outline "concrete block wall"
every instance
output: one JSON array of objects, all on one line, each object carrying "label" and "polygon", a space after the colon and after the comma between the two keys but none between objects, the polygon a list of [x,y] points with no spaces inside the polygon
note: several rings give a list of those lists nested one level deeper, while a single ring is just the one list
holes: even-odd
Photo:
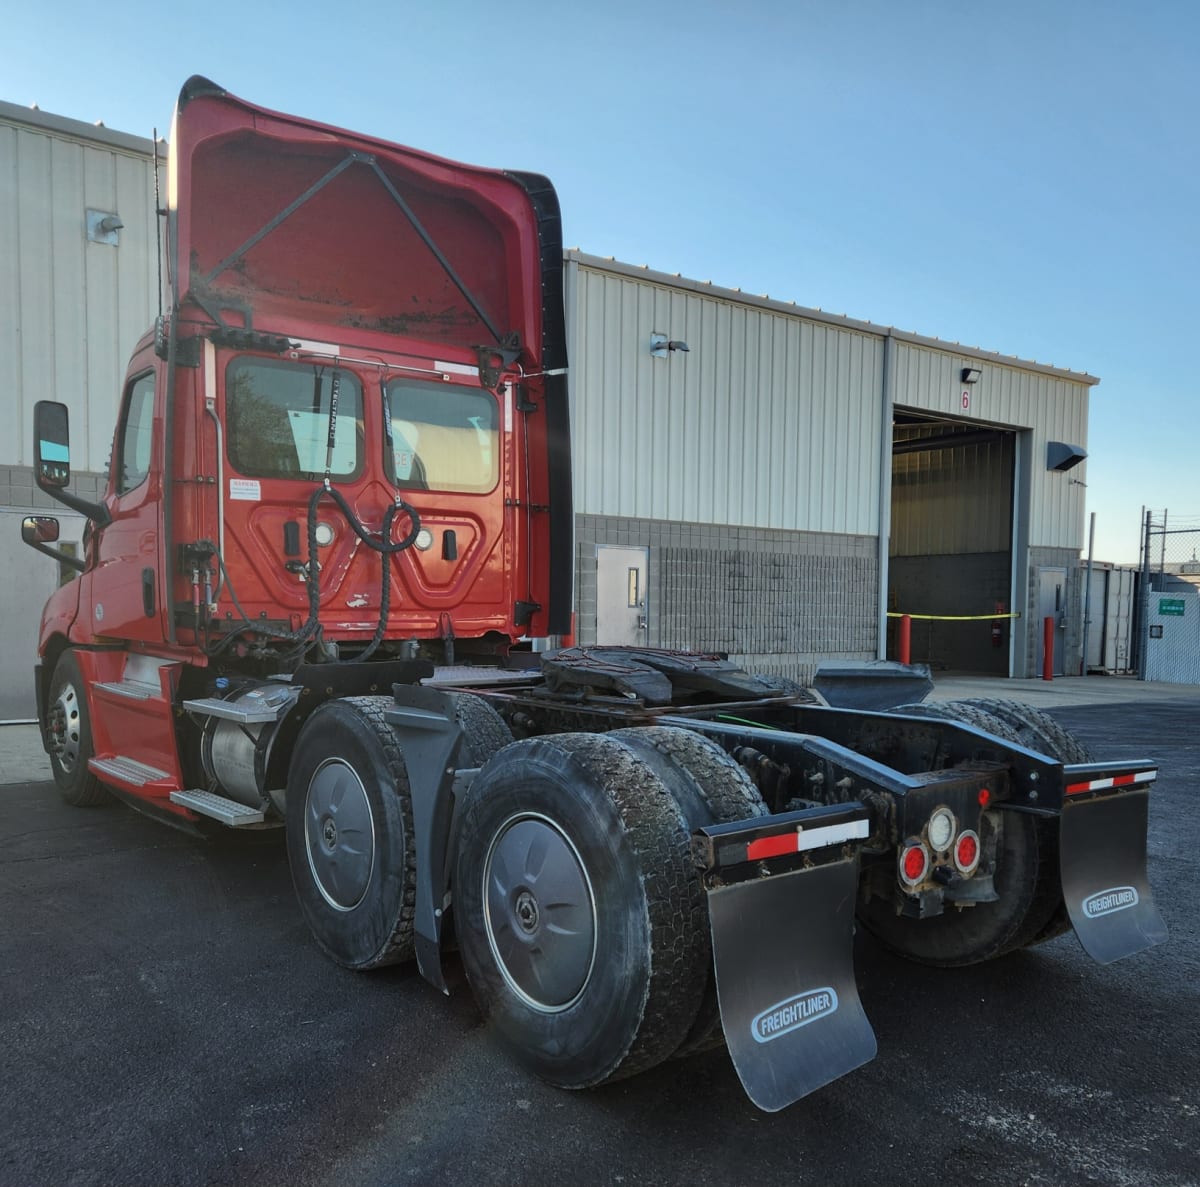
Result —
[{"label": "concrete block wall", "polygon": [[577,575],[576,597],[578,641],[596,641],[596,545],[623,545],[649,548],[647,610],[650,646],[720,651],[749,668],[809,682],[818,663],[825,658],[871,659],[877,647],[878,566],[875,537],[583,515],[576,519]]},{"label": "concrete block wall", "polygon": [[[66,511],[63,505],[39,489],[34,482],[32,466],[0,465],[0,507],[9,507],[27,510],[54,511],[61,515]],[[91,500],[98,499],[104,488],[105,476],[86,472],[73,472],[70,487],[71,492]]]}]

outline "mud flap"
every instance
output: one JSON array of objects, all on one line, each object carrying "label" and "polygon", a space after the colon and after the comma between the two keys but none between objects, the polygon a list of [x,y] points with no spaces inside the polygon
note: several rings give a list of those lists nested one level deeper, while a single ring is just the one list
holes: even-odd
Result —
[{"label": "mud flap", "polygon": [[708,896],[718,997],[728,1049],[748,1096],[762,1110],[773,1113],[871,1060],[878,1051],[875,1036],[861,1004],[855,983],[852,951],[858,860],[850,858],[823,865],[713,888]]},{"label": "mud flap", "polygon": [[1075,932],[1085,950],[1099,963],[1106,964],[1157,945],[1167,939],[1167,929],[1153,900],[1147,877],[1148,792],[1142,791],[1064,803],[1060,828],[1060,866],[1063,895]]}]

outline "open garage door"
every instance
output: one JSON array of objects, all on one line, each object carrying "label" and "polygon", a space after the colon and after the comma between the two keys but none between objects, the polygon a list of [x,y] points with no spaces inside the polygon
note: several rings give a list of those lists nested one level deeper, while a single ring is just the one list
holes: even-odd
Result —
[{"label": "open garage door", "polygon": [[[1010,675],[1010,621],[1007,615],[1013,588],[1013,510],[1016,439],[1014,431],[897,408],[894,415],[888,593],[888,611],[912,614],[911,660],[930,663],[934,671]],[[889,618],[889,656],[896,657],[896,619]]]}]

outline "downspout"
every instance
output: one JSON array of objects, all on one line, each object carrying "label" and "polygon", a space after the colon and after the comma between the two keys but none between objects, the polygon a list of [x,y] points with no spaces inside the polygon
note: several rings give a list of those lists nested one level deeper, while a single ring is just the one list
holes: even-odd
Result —
[{"label": "downspout", "polygon": [[878,541],[877,561],[879,580],[877,659],[887,659],[887,628],[891,503],[893,426],[893,408],[895,388],[896,350],[895,340],[890,327],[884,336],[883,377],[881,408],[879,472]]}]

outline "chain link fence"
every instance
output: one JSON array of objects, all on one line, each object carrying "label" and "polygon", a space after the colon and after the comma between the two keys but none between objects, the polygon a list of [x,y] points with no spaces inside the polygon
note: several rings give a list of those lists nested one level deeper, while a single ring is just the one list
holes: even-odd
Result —
[{"label": "chain link fence", "polygon": [[1140,679],[1175,683],[1200,684],[1200,516],[1174,516],[1165,511],[1147,510],[1143,526],[1138,671]]}]

